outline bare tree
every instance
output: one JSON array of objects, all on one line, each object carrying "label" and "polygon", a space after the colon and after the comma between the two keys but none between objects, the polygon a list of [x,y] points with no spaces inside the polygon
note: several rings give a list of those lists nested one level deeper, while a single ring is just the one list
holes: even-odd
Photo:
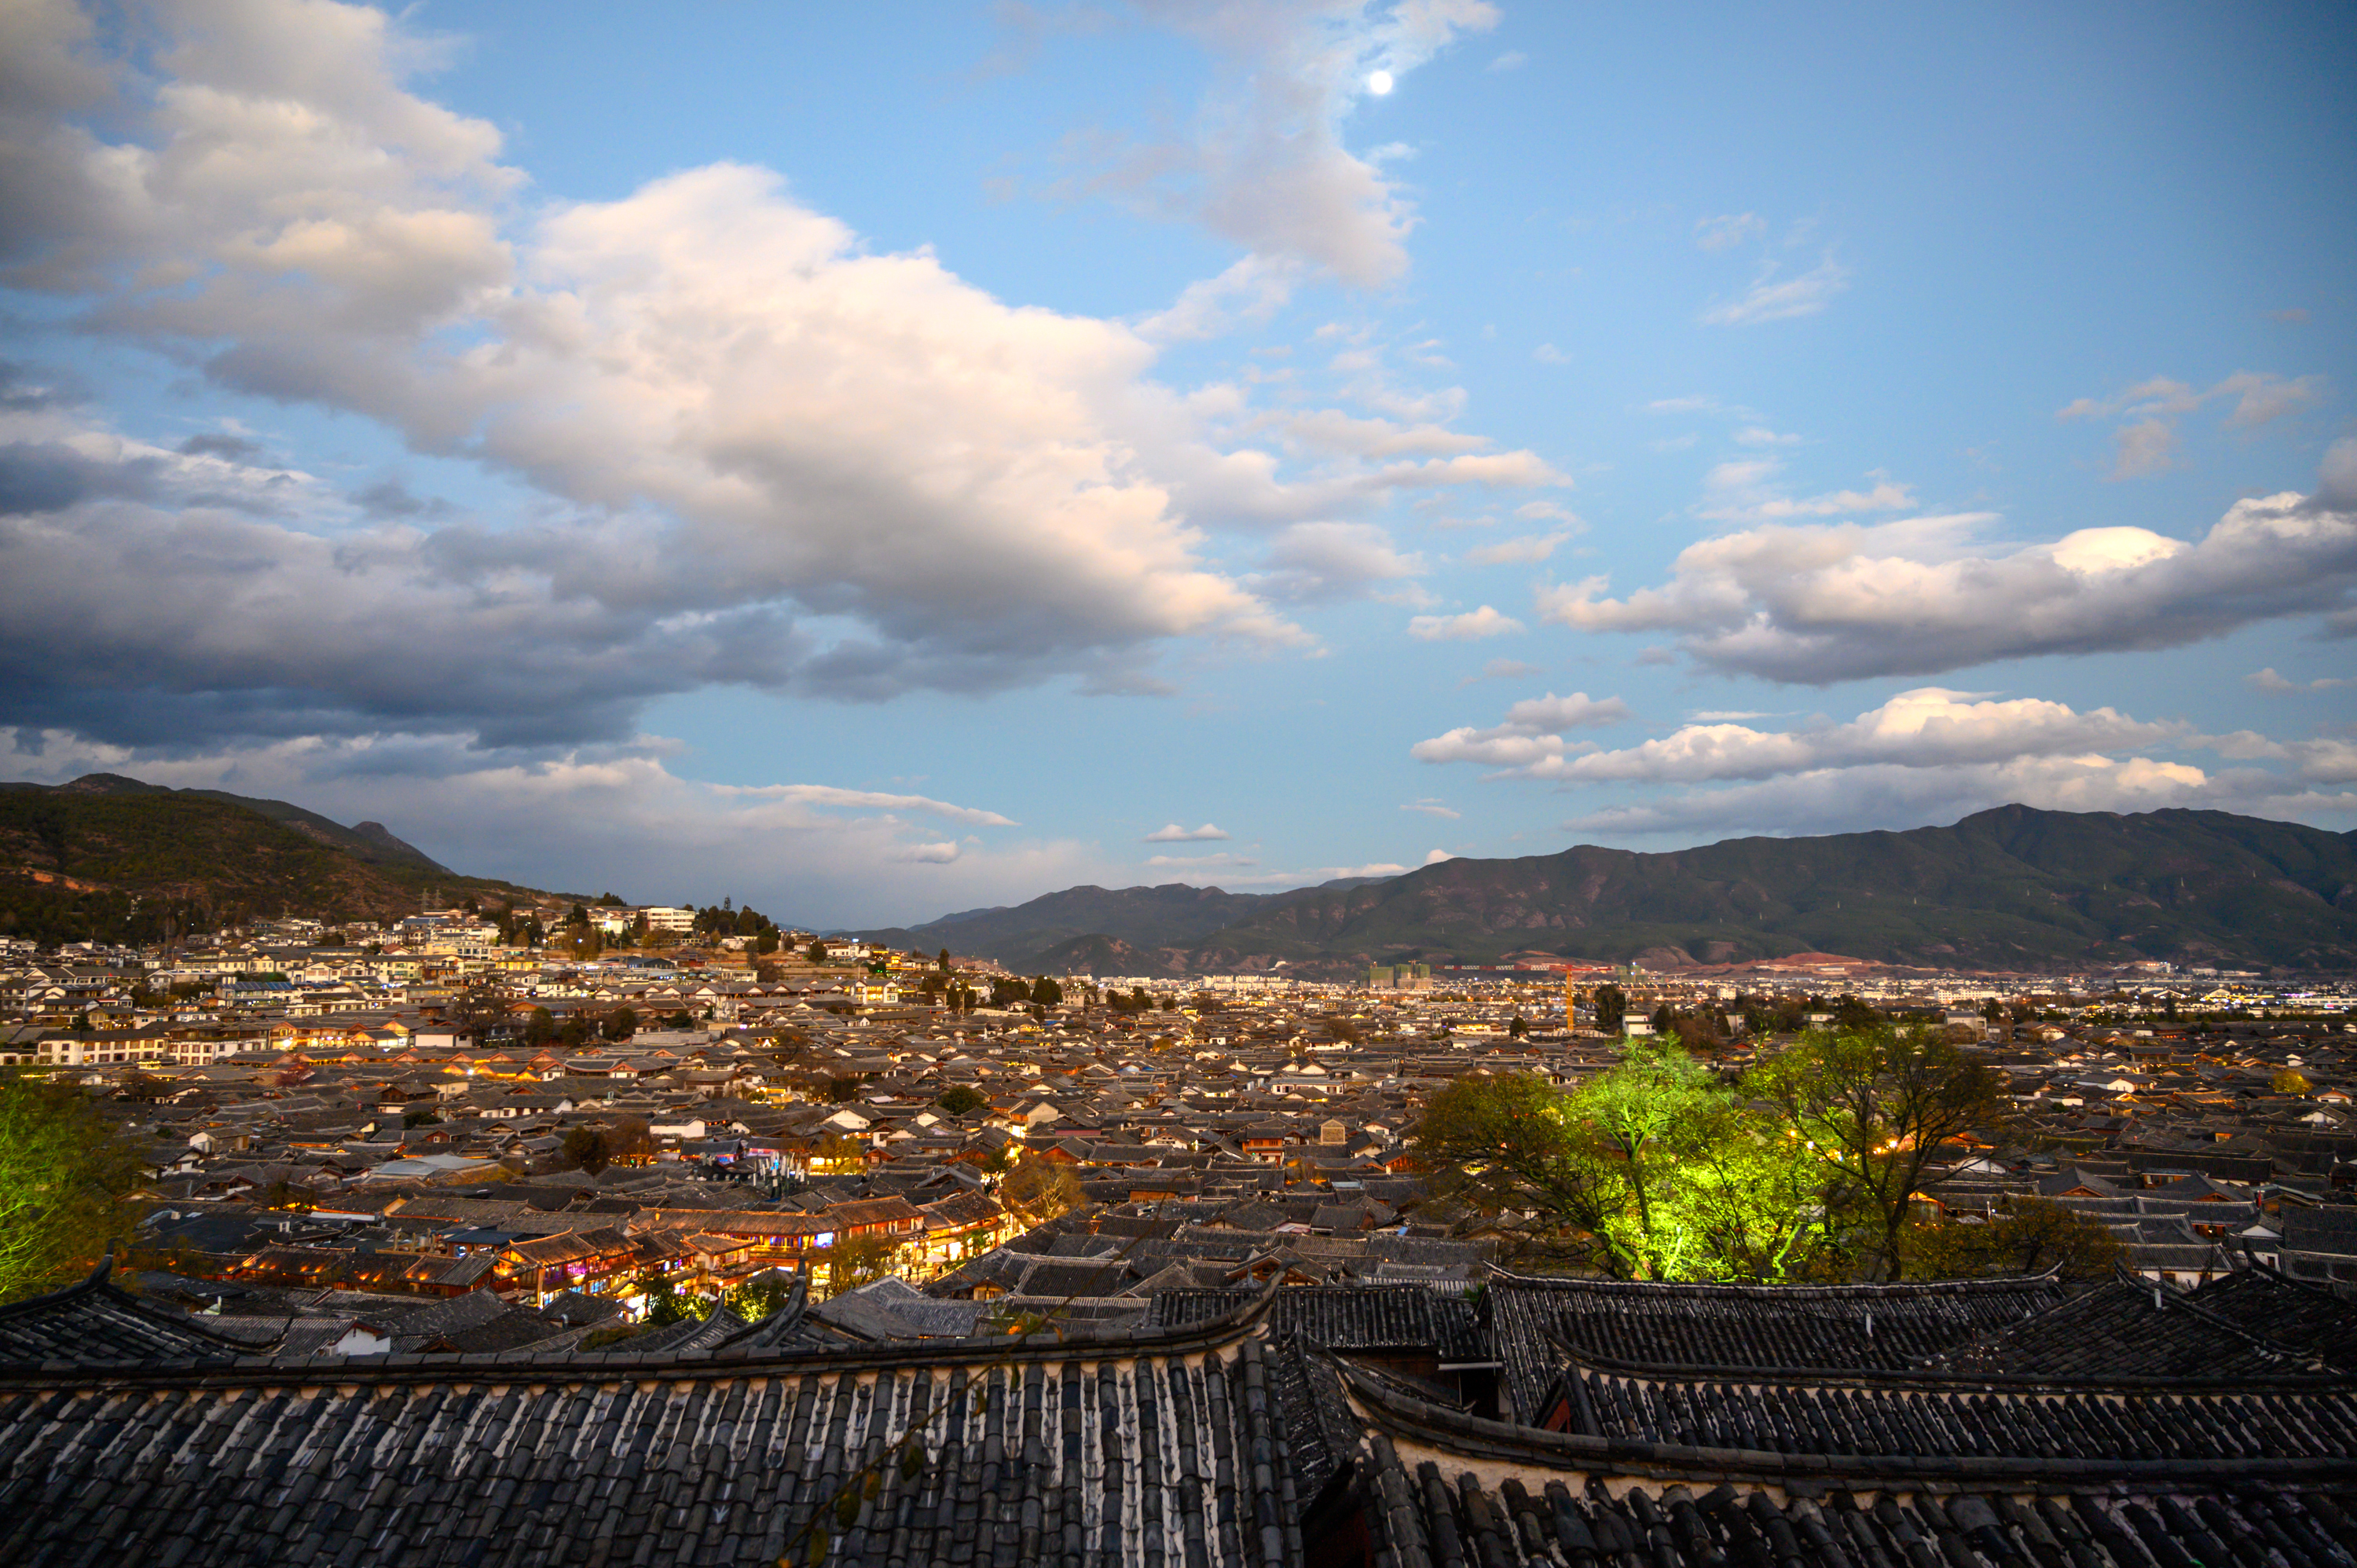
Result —
[{"label": "bare tree", "polygon": [[1878,1278],[1895,1281],[1901,1274],[1903,1237],[1924,1170],[1938,1157],[1941,1144],[2000,1122],[2007,1109],[2001,1075],[1922,1029],[1899,1030],[1881,1025],[1861,1029],[1811,1034],[1752,1074],[1749,1088],[1774,1106],[1791,1135],[1801,1141],[1831,1174],[1834,1197],[1854,1210],[1872,1233]]}]

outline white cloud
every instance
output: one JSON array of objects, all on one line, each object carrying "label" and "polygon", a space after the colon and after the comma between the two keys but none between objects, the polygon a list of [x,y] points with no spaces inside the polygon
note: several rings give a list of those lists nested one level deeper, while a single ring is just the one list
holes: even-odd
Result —
[{"label": "white cloud", "polygon": [[1387,532],[1377,523],[1322,522],[1294,523],[1276,535],[1265,552],[1265,569],[1246,580],[1258,591],[1283,599],[1308,602],[1359,596],[1372,585],[1415,577],[1426,570],[1421,556],[1398,551]]},{"label": "white cloud", "polygon": [[1668,736],[1623,749],[1554,752],[1512,768],[1512,776],[1586,782],[1690,783],[1759,779],[1824,768],[1883,765],[1931,768],[2180,742],[2190,734],[2184,726],[2140,723],[2106,707],[2082,714],[2061,703],[2031,699],[2000,701],[1929,686],[1902,693],[1849,723],[1770,733],[1727,722],[1689,724]]},{"label": "white cloud", "polygon": [[1423,640],[1474,640],[1523,632],[1523,625],[1485,604],[1474,611],[1452,616],[1420,616],[1412,618],[1407,628],[1411,636]]},{"label": "white cloud", "polygon": [[2206,403],[2225,398],[2235,404],[2225,421],[2231,427],[2253,428],[2313,405],[2322,397],[2324,382],[2320,376],[2287,377],[2278,373],[2239,371],[2204,391],[2169,377],[2151,378],[2103,399],[2077,399],[2058,412],[2058,419],[2119,417],[2131,421],[2167,420],[2192,412]]},{"label": "white cloud", "polygon": [[1712,306],[1704,312],[1700,320],[1709,325],[1747,325],[1817,314],[1849,285],[1850,272],[1829,253],[1810,272],[1778,282],[1774,263],[1765,266],[1749,289],[1738,299]]},{"label": "white cloud", "polygon": [[1570,364],[1572,357],[1550,342],[1543,342],[1533,350],[1533,358],[1539,362],[1551,365]]},{"label": "white cloud", "polygon": [[1493,72],[1501,72],[1519,69],[1527,62],[1528,56],[1522,51],[1506,51],[1494,58],[1486,69]]},{"label": "white cloud", "polygon": [[2077,399],[2057,413],[2056,418],[2066,420],[2125,414],[2132,418],[2179,414],[2200,406],[2202,395],[2185,383],[2164,376],[2139,382],[2109,398],[2101,400]]},{"label": "white cloud", "polygon": [[1184,0],[1150,0],[1147,16],[1206,46],[1217,63],[1216,78],[1187,137],[1123,149],[1086,186],[1159,213],[1190,220],[1264,257],[1298,262],[1358,286],[1379,286],[1398,279],[1407,266],[1405,240],[1415,220],[1413,209],[1372,158],[1355,156],[1343,145],[1343,122],[1378,75],[1403,91],[1406,75],[1463,34],[1488,31],[1499,15],[1485,0],[1415,0],[1378,11],[1362,3],[1201,6]]},{"label": "white cloud", "polygon": [[961,855],[961,846],[954,842],[944,841],[912,845],[901,851],[898,858],[906,863],[931,865],[942,865],[955,862]]},{"label": "white cloud", "polygon": [[[68,458],[10,449],[0,491],[38,501],[39,521],[0,528],[1,573],[27,613],[0,640],[38,643],[42,674],[0,703],[0,722],[87,721],[124,739],[178,723],[210,734],[478,727],[490,745],[616,738],[648,698],[714,682],[866,700],[920,688],[982,693],[1069,674],[1092,690],[1150,690],[1146,666],[1177,638],[1297,648],[1311,640],[1213,558],[1212,528],[1273,529],[1273,591],[1318,597],[1420,571],[1372,525],[1344,521],[1406,489],[1561,487],[1568,481],[1543,460],[1446,427],[1463,394],[1369,392],[1383,419],[1288,410],[1282,435],[1340,460],[1307,481],[1285,477],[1233,385],[1178,392],[1153,381],[1158,341],[1271,310],[1315,259],[1275,244],[1138,326],[1007,304],[963,281],[928,250],[881,254],[758,167],[687,168],[610,201],[522,204],[497,129],[416,96],[407,81],[435,53],[379,11],[316,0],[165,4],[139,68],[91,52],[88,27],[54,6],[12,12],[10,107],[0,109],[0,171],[12,220],[0,250],[6,280],[72,298],[91,329],[160,349],[230,391],[374,418],[421,456],[479,463],[530,498],[486,521],[409,496],[391,477],[363,491],[372,529],[315,496],[288,510],[306,478],[257,472],[252,496],[224,489],[241,466],[199,450],[167,455],[99,429]],[[1416,4],[1369,16],[1177,17],[1228,54],[1236,86],[1272,59],[1304,81],[1353,49],[1401,72],[1494,16],[1484,5]],[[1350,207],[1327,263],[1358,276],[1407,220],[1377,181],[1375,207]],[[1245,148],[1223,199],[1261,199]]]},{"label": "white cloud", "polygon": [[2330,784],[2357,782],[2357,744],[2336,736],[2279,742],[2247,729],[2221,736],[2201,736],[2196,744],[2235,760],[2270,760],[2291,763],[2293,776],[2309,782]]},{"label": "white cloud", "polygon": [[[2107,707],[2083,713],[2050,701],[1923,688],[1901,693],[1845,724],[1818,720],[1785,732],[1766,731],[1712,717],[1619,750],[1564,742],[1561,725],[1535,713],[1487,732],[1459,730],[1416,745],[1411,754],[1428,762],[1470,762],[1499,769],[1491,777],[1550,780],[1566,787],[1632,786],[1653,792],[1651,799],[1603,807],[1566,822],[1566,831],[1629,833],[1758,831],[1823,832],[1883,825],[1914,825],[2012,800],[2057,810],[2111,811],[2193,804],[2306,817],[2357,811],[2357,796],[2323,788],[2357,782],[2357,744],[2336,738],[2278,742],[2251,732],[2205,736],[2185,724],[2144,722]],[[2241,768],[2212,773],[2187,762],[2139,754],[2156,749],[2207,750],[2234,761],[2266,760],[2289,765],[2282,772]]]},{"label": "white cloud", "polygon": [[1219,338],[1241,326],[1264,324],[1289,300],[1305,270],[1287,259],[1254,253],[1241,258],[1216,277],[1189,284],[1168,308],[1139,318],[1135,325],[1139,335],[1156,343]]},{"label": "white cloud", "polygon": [[1419,761],[1437,764],[1464,761],[1507,768],[1525,768],[1547,759],[1597,749],[1593,743],[1566,743],[1563,733],[1573,728],[1606,726],[1626,721],[1631,714],[1618,696],[1596,700],[1580,692],[1565,698],[1552,693],[1512,704],[1501,725],[1484,729],[1466,725],[1414,745],[1410,755]]},{"label": "white cloud", "polygon": [[2013,802],[2054,811],[2128,812],[2170,808],[2216,809],[2298,820],[2344,818],[2357,808],[2357,793],[2309,790],[2259,770],[2240,769],[2213,774],[2182,763],[2090,756],[2029,758],[1941,769],[1921,769],[1889,765],[1805,773],[1724,789],[1690,791],[1651,801],[1608,807],[1577,816],[1561,825],[1568,832],[1620,835],[1671,833],[1709,839],[1742,832],[1816,833],[1918,827]]},{"label": "white cloud", "polygon": [[2246,682],[2259,691],[2280,694],[2332,690],[2357,685],[2357,677],[2317,677],[2304,683],[2293,682],[2282,676],[2271,666],[2245,677]]},{"label": "white cloud", "polygon": [[[1301,870],[1259,873],[1249,875],[1220,875],[1217,884],[1224,888],[1273,890],[1318,886],[1331,881],[1349,878],[1386,878],[1403,874],[1410,868],[1396,863],[1372,863],[1356,865],[1337,865]],[[1209,872],[1178,875],[1179,882],[1202,883],[1211,880]]]},{"label": "white cloud", "polygon": [[1379,470],[1374,481],[1385,486],[1414,489],[1471,483],[1493,488],[1571,487],[1571,479],[1527,450],[1512,452],[1471,454],[1428,460],[1419,464],[1396,464]]},{"label": "white cloud", "polygon": [[1286,415],[1275,426],[1292,444],[1315,452],[1370,457],[1393,457],[1404,456],[1454,456],[1482,451],[1494,445],[1488,437],[1455,431],[1433,423],[1407,423],[1378,418],[1356,417],[1330,408]]},{"label": "white cloud", "polygon": [[2323,378],[2312,375],[2288,379],[2271,372],[2237,371],[2222,381],[2210,395],[2233,397],[2235,405],[2225,420],[2230,428],[2253,428],[2314,405],[2322,398]]},{"label": "white cloud", "polygon": [[1722,250],[1764,236],[1767,227],[1765,220],[1754,213],[1745,212],[1740,214],[1704,218],[1696,222],[1695,233],[1697,247],[1706,251]]},{"label": "white cloud", "polygon": [[764,786],[710,786],[716,796],[759,798],[813,805],[888,811],[918,811],[975,825],[1012,828],[1019,824],[999,813],[957,805],[920,796],[850,789],[823,786],[796,784]]},{"label": "white cloud", "polygon": [[1253,866],[1259,863],[1254,858],[1229,853],[1219,853],[1211,854],[1193,856],[1155,855],[1148,857],[1145,864],[1154,868],[1178,868],[1202,870]]},{"label": "white cloud", "polygon": [[1785,468],[1782,458],[1764,454],[1717,463],[1705,476],[1703,499],[1695,507],[1695,515],[1721,521],[1778,521],[1791,519],[1853,515],[1866,512],[1905,510],[1917,504],[1911,488],[1875,473],[1870,489],[1838,489],[1805,497],[1791,497],[1779,480]]},{"label": "white cloud", "polygon": [[1686,656],[1708,669],[1812,683],[1874,676],[1933,673],[2005,658],[2181,646],[2265,619],[2320,614],[2329,628],[2357,630],[2349,598],[2357,583],[2357,513],[2288,493],[2237,502],[2205,535],[2190,543],[2136,527],[2084,529],[2050,542],[1992,548],[1974,537],[1986,516],[1921,518],[1883,524],[1763,526],[1701,542],[1680,553],[1666,585],[1610,600],[1605,577],[1536,591],[1543,618],[1588,631],[1675,632]]},{"label": "white cloud", "polygon": [[1568,531],[1558,531],[1545,535],[1523,535],[1473,548],[1466,552],[1466,560],[1472,564],[1485,565],[1512,564],[1532,564],[1547,560],[1557,547],[1571,536]]},{"label": "white cloud", "polygon": [[1441,864],[1458,857],[1444,849],[1437,847],[1427,853],[1422,864],[1427,866]]},{"label": "white cloud", "polygon": [[[1619,833],[1850,831],[1860,827],[1920,824],[2010,801],[2068,811],[2125,811],[2183,805],[2310,816],[2357,811],[2357,796],[2319,788],[2357,782],[2357,744],[2336,738],[2280,742],[2249,732],[2206,736],[2182,722],[2149,723],[2105,707],[2083,713],[2054,702],[1924,688],[1901,693],[1844,724],[1820,719],[1781,733],[1723,721],[1690,723],[1669,735],[1623,748],[1532,745],[1519,736],[1445,736],[1415,748],[1426,760],[1477,762],[1502,769],[1493,777],[1546,779],[1566,787],[1640,787],[1650,798],[1594,810],[1565,824],[1567,831]],[[2144,755],[2155,750],[2208,750],[2232,761],[2267,760],[2289,765],[2283,772],[2236,768],[2212,773],[2186,761]]]},{"label": "white cloud", "polygon": [[2320,376],[2285,377],[2276,372],[2235,371],[2205,391],[2169,377],[2151,378],[2103,399],[2077,398],[2056,413],[2060,420],[2118,417],[2123,423],[2114,433],[2115,453],[2108,478],[2117,481],[2159,474],[2179,466],[2180,444],[2175,421],[2210,403],[2226,399],[2233,404],[2223,422],[2230,429],[2251,430],[2314,405],[2322,398],[2324,382]]},{"label": "white cloud", "polygon": [[1448,820],[1458,820],[1462,814],[1436,798],[1426,798],[1402,805],[1401,810]]},{"label": "white cloud", "polygon": [[1155,843],[1223,841],[1232,837],[1230,833],[1208,822],[1190,830],[1177,822],[1172,822],[1145,836],[1143,842]]}]

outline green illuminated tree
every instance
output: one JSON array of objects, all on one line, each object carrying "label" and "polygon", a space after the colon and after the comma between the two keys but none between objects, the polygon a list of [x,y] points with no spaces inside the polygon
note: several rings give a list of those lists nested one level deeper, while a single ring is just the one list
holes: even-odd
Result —
[{"label": "green illuminated tree", "polygon": [[57,1287],[87,1273],[129,1227],[128,1200],[139,1178],[138,1158],[77,1088],[23,1079],[0,1083],[0,1303]]},{"label": "green illuminated tree", "polygon": [[1768,1119],[1745,1105],[1707,1069],[1675,1048],[1640,1043],[1616,1067],[1566,1093],[1532,1074],[1463,1078],[1435,1097],[1412,1137],[1418,1159],[1442,1190],[1490,1214],[1534,1216],[1523,1238],[1528,1257],[1596,1270],[1615,1278],[1771,1280],[1786,1278],[1824,1241],[1822,1179]]}]

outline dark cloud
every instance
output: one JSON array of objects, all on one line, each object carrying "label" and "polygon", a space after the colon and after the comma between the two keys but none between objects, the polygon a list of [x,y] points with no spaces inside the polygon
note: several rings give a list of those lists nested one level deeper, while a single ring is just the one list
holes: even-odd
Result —
[{"label": "dark cloud", "polygon": [[62,442],[0,443],[0,515],[24,515],[59,511],[91,499],[148,499],[159,493],[161,461],[148,458],[127,463],[100,461]]},{"label": "dark cloud", "polygon": [[447,516],[457,509],[441,498],[421,498],[411,492],[398,478],[387,478],[353,493],[352,499],[367,516],[382,519]]},{"label": "dark cloud", "polygon": [[54,407],[68,406],[86,401],[86,393],[79,380],[64,372],[0,359],[0,412],[35,412]]},{"label": "dark cloud", "polygon": [[222,432],[208,432],[190,436],[182,442],[178,449],[182,455],[212,456],[234,463],[245,464],[262,456],[264,450],[260,444],[248,438]]}]

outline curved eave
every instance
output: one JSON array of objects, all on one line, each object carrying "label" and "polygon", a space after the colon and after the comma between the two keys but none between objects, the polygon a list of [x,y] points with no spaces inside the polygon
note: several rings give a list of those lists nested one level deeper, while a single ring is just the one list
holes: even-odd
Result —
[{"label": "curved eave", "polygon": [[1518,1466],[1539,1471],[1600,1473],[1696,1482],[1746,1481],[1799,1491],[1833,1486],[1881,1489],[1938,1484],[2005,1483],[2084,1486],[2135,1481],[2149,1485],[2201,1487],[2262,1480],[2304,1483],[2357,1479],[2357,1456],[2272,1459],[2155,1460],[1805,1455],[1693,1446],[1548,1432],[1448,1411],[1407,1393],[1380,1377],[1344,1362],[1338,1364],[1352,1403],[1385,1436],[1468,1459]]},{"label": "curved eave", "polygon": [[648,1380],[682,1381],[811,1375],[838,1377],[905,1369],[1182,1358],[1228,1349],[1254,1334],[1271,1309],[1279,1285],[1272,1283],[1262,1294],[1219,1317],[1178,1327],[1085,1335],[983,1336],[791,1351],[723,1348],[651,1356],[612,1352],[412,1354],[282,1362],[249,1354],[223,1359],[185,1358],[102,1366],[59,1361],[0,1368],[0,1391],[103,1384],[111,1389],[176,1387],[395,1386],[441,1383],[535,1384]]},{"label": "curved eave", "polygon": [[1491,1281],[1564,1294],[1738,1302],[1888,1301],[2021,1294],[2051,1289],[2060,1283],[2060,1262],[2041,1273],[1963,1280],[1823,1285],[1719,1283],[1685,1282],[1623,1281],[1569,1276],[1522,1274],[1495,1264],[1489,1265]]},{"label": "curved eave", "polygon": [[[2026,1393],[2163,1393],[2193,1396],[2249,1392],[2314,1393],[2357,1390],[2357,1374],[2330,1370],[2211,1379],[2121,1375],[2088,1377],[1930,1369],[1907,1369],[1796,1368],[1625,1361],[1570,1348],[1559,1336],[1547,1335],[1556,1352],[1553,1364],[1555,1374],[1587,1370],[1636,1381],[1665,1385],[1723,1384],[1743,1386],[1855,1387],[1889,1391],[1954,1393],[1978,1391]],[[2287,1360],[2300,1359],[2285,1351]]]}]

